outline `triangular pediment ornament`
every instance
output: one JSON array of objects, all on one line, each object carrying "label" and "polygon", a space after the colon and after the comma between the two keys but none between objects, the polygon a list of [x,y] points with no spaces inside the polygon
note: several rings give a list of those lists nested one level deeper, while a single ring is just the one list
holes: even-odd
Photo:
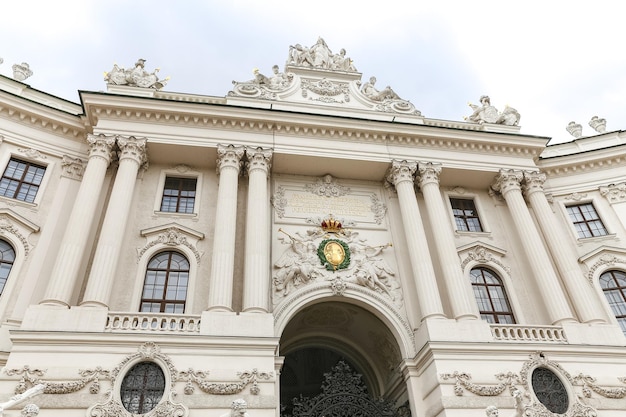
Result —
[{"label": "triangular pediment ornament", "polygon": [[36,233],[40,230],[39,226],[13,211],[14,210],[3,208],[5,209],[0,209],[0,236],[7,236],[8,239],[14,241],[19,241],[23,247],[25,256],[28,256],[31,248],[28,238],[32,233]]},{"label": "triangular pediment ornament", "polygon": [[464,268],[472,261],[482,264],[493,264],[498,266],[508,274],[510,275],[510,267],[506,266],[501,260],[505,255],[506,251],[486,243],[478,241],[474,243],[457,248],[458,253],[461,260],[461,267]]},{"label": "triangular pediment ornament", "polygon": [[175,223],[171,223],[159,226],[142,230],[140,234],[148,240],[145,246],[137,249],[138,254],[137,259],[138,262],[148,250],[153,247],[159,245],[174,247],[181,245],[189,249],[194,255],[198,263],[199,263],[203,253],[197,249],[197,241],[204,239],[204,233],[192,229]]},{"label": "triangular pediment ornament", "polygon": [[265,75],[256,67],[253,71],[253,79],[246,81],[233,81],[233,88],[226,99],[234,103],[244,99],[284,102],[295,104],[316,104],[322,106],[331,106],[354,110],[365,110],[409,115],[421,117],[421,113],[407,100],[403,99],[389,86],[382,88],[375,85],[377,79],[371,76],[367,82],[361,82],[362,74],[358,72],[343,48],[334,54],[322,38],[318,38],[317,42],[309,48],[301,45],[290,46],[283,73],[278,65],[273,65],[271,75]]},{"label": "triangular pediment ornament", "polygon": [[621,248],[608,246],[601,246],[579,258],[579,262],[583,263],[587,268],[587,279],[590,283],[594,283],[594,278],[598,273],[603,272],[608,269],[616,267],[621,269],[626,268],[626,250]]}]

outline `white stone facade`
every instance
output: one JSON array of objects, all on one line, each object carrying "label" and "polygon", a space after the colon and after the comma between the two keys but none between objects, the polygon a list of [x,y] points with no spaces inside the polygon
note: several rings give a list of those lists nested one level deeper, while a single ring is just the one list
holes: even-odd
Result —
[{"label": "white stone facade", "polygon": [[[606,295],[619,307],[621,295],[604,291],[601,282],[609,273],[626,274],[626,133],[618,130],[547,147],[548,138],[521,134],[516,122],[488,122],[477,105],[475,119],[447,121],[425,118],[411,103],[399,97],[401,86],[374,88],[375,79],[365,83],[344,50],[334,55],[322,39],[309,48],[295,45],[283,71],[237,83],[223,98],[160,91],[156,73],[121,71],[125,78],[110,83],[108,92],[81,92],[81,106],[50,96],[0,76],[0,240],[15,252],[0,297],[0,399],[8,408],[3,414],[51,416],[131,416],[121,396],[126,375],[137,363],[153,363],[163,372],[164,385],[157,404],[142,415],[205,417],[305,415],[300,408],[285,405],[286,397],[314,391],[304,381],[330,371],[313,352],[344,359],[361,375],[369,397],[387,399],[393,416],[478,417],[493,405],[504,415],[622,416],[626,409],[626,340]],[[484,269],[496,276],[507,297],[506,312],[515,322],[489,323],[470,276]],[[10,192],[10,164],[21,163],[42,170],[31,199]],[[149,270],[157,277],[179,277],[178,294],[166,295],[165,312],[145,311],[160,302],[146,295]],[[560,409],[544,404],[541,371],[560,381]],[[154,267],[155,258],[163,253],[176,255],[181,269]],[[596,218],[574,225],[570,212],[592,209]],[[11,398],[41,384],[45,387],[38,397]],[[193,192],[187,195],[169,185],[173,179]],[[15,179],[18,188],[29,186],[31,179]],[[463,216],[455,204],[472,204]],[[152,77],[150,86],[142,86],[139,76]],[[297,357],[310,365],[294,364]]]}]

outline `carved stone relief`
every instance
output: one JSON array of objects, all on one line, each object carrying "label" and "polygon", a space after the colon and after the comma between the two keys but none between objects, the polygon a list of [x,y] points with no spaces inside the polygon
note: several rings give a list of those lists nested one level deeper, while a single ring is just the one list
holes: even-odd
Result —
[{"label": "carved stone relief", "polygon": [[62,175],[69,178],[77,180],[81,180],[84,173],[85,167],[85,162],[78,158],[73,158],[64,154],[61,165],[62,169]]},{"label": "carved stone relief", "polygon": [[615,184],[611,184],[607,186],[602,186],[598,188],[602,196],[604,196],[611,204],[618,203],[626,202],[626,182]]},{"label": "carved stone relief", "polygon": [[156,68],[152,73],[148,73],[145,69],[145,64],[146,60],[142,59],[138,59],[134,67],[130,69],[126,69],[115,64],[114,65],[111,71],[104,73],[104,79],[108,84],[119,85],[124,85],[143,88],[149,88],[159,90],[166,85],[170,78],[169,76],[164,79],[160,80],[157,75],[159,68]]},{"label": "carved stone relief", "polygon": [[465,248],[460,254],[462,260],[461,267],[465,268],[470,262],[475,261],[484,264],[494,264],[500,267],[510,275],[511,268],[500,261],[503,253],[490,248],[486,244],[485,246],[479,243],[468,248]]},{"label": "carved stone relief", "polygon": [[[342,294],[348,284],[354,284],[387,298],[397,305],[402,305],[400,286],[394,271],[383,258],[382,252],[392,244],[387,244],[372,246],[368,244],[367,239],[360,238],[358,232],[343,230],[329,232],[329,225],[312,229],[308,229],[305,233],[297,232],[292,235],[281,229],[278,231],[283,235],[278,238],[284,245],[288,245],[274,265],[275,271],[273,276],[274,302],[276,303],[296,289],[309,283],[326,281],[336,294]],[[322,246],[331,240],[341,242],[344,248],[344,257],[335,263],[328,263],[327,255],[322,254]],[[337,239],[328,239],[332,237]]]},{"label": "carved stone relief", "polygon": [[[580,374],[573,378],[561,365],[554,361],[549,360],[542,352],[534,352],[524,363],[519,373],[511,372],[495,374],[496,379],[502,382],[495,385],[484,386],[471,382],[471,375],[467,373],[456,371],[449,373],[439,374],[443,381],[455,380],[454,391],[455,395],[462,396],[465,390],[479,396],[498,396],[508,389],[511,396],[516,397],[516,402],[520,415],[538,417],[551,417],[556,415],[547,409],[545,405],[539,400],[537,395],[530,395],[538,389],[531,380],[534,371],[543,368],[556,375],[561,382],[572,387],[581,384],[584,398],[591,398],[591,391],[595,392],[608,398],[621,398],[626,395],[626,389],[622,387],[616,388],[605,388],[595,385],[595,379],[587,375]],[[597,417],[597,411],[591,406],[583,402],[582,396],[566,394],[568,404],[567,411],[558,415],[565,417]],[[620,382],[625,383],[625,378],[617,378]],[[565,389],[568,393],[572,391]]]},{"label": "carved stone relief", "polygon": [[[194,243],[200,238],[201,239],[205,236],[202,234],[196,234],[192,235],[187,231],[175,225],[172,225],[163,230],[155,237],[149,240],[145,246],[137,249],[137,261],[138,263],[147,250],[157,245],[164,245],[174,247],[181,245],[186,247],[192,251],[198,263],[200,262],[203,252],[199,251]],[[147,235],[153,233],[146,233],[142,232],[142,234]]]},{"label": "carved stone relief", "polygon": [[626,266],[626,258],[620,258],[611,253],[603,253],[599,256],[598,260],[591,265],[587,273],[587,279],[591,285],[593,283],[595,274],[599,267],[600,268],[606,266],[612,267],[619,264],[622,268]]}]

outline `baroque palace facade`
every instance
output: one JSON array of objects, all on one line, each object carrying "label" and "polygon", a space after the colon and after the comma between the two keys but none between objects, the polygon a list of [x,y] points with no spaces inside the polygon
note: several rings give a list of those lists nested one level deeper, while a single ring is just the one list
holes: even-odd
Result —
[{"label": "baroque palace facade", "polygon": [[605,130],[602,119],[592,119],[593,136],[581,136],[579,124],[567,126],[575,140],[547,147],[549,138],[520,134],[518,111],[508,107],[500,111],[484,96],[463,122],[428,119],[390,87],[378,88],[374,76],[365,83],[344,50],[334,54],[321,38],[312,47],[291,46],[283,73],[277,65],[270,76],[255,70],[254,79],[236,83],[225,97],[163,92],[166,81],[145,70],[143,59],[128,69],[116,66],[106,74],[107,92],[80,92],[80,106],[29,87],[22,77],[0,77],[0,363],[0,416],[294,416],[478,417],[483,415],[622,417],[626,405],[626,132]]}]

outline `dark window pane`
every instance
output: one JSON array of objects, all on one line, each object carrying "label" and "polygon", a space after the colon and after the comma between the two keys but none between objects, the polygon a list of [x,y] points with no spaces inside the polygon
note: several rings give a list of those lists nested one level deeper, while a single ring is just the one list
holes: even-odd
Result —
[{"label": "dark window pane", "polygon": [[615,270],[609,270],[601,275],[599,279],[599,283],[604,293],[605,297],[623,332],[626,334],[626,272]]},{"label": "dark window pane", "polygon": [[451,198],[450,201],[455,219],[455,224],[458,231],[475,231],[479,232],[483,230],[480,221],[473,199],[467,199]]},{"label": "dark window pane", "polygon": [[11,158],[0,181],[0,195],[7,197],[12,198],[31,203],[34,201],[45,172],[45,167],[33,164],[32,163]]},{"label": "dark window pane", "polygon": [[163,396],[165,389],[165,377],[161,367],[152,362],[140,362],[131,368],[122,381],[120,392],[120,396],[124,407],[128,412],[135,414],[144,414],[154,409]]},{"label": "dark window pane", "polygon": [[592,203],[585,203],[583,204],[573,205],[567,207],[567,211],[574,226],[578,234],[579,238],[586,238],[606,235],[608,234]]},{"label": "dark window pane", "polygon": [[162,202],[160,210],[164,212],[193,213],[195,201],[197,178],[189,178],[167,177],[164,186]]},{"label": "dark window pane", "polygon": [[488,269],[480,267],[470,270],[470,280],[472,284],[475,299],[479,309],[482,319],[492,323],[496,323],[515,324],[515,319],[509,304],[504,287],[499,277],[494,273]]},{"label": "dark window pane", "polygon": [[154,312],[183,313],[186,302],[189,273],[189,261],[181,254],[177,252],[170,251],[157,254],[149,261],[145,277],[140,311],[145,312]]},{"label": "dark window pane", "polygon": [[560,414],[565,414],[569,406],[569,401],[566,388],[561,381],[550,369],[540,367],[533,370],[531,379],[533,390],[537,398],[550,412]]}]

